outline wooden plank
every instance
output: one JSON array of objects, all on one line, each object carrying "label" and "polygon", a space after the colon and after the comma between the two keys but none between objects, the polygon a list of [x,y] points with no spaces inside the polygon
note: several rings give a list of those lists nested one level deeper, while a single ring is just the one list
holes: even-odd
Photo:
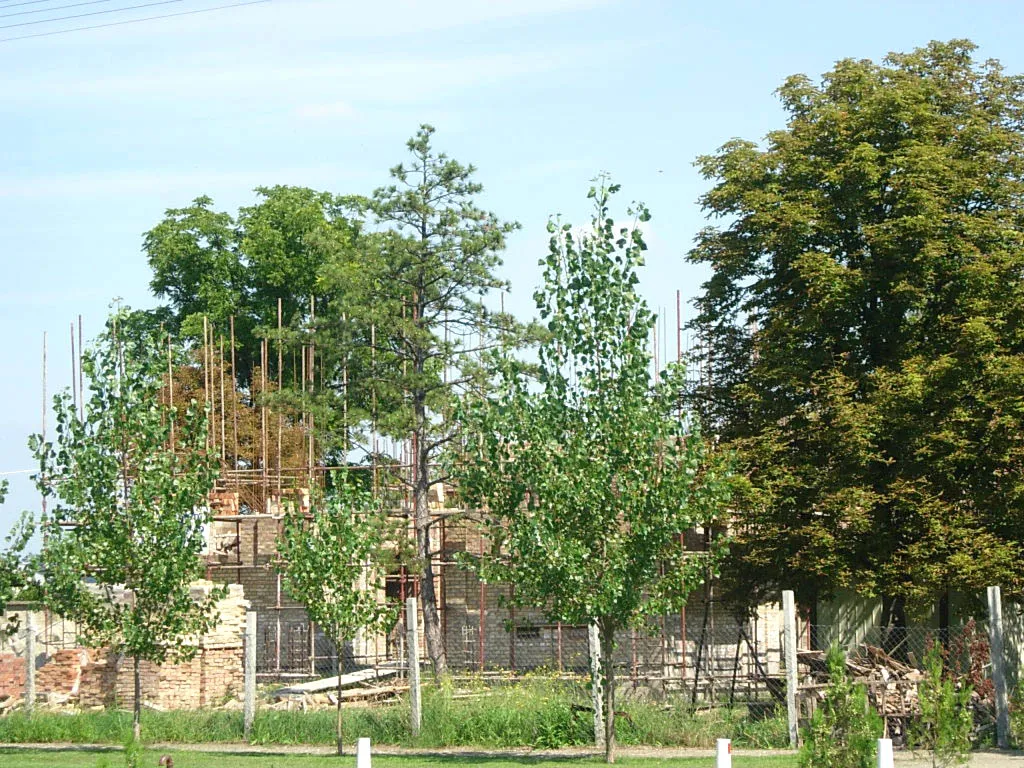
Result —
[{"label": "wooden plank", "polygon": [[[337,689],[339,682],[338,676],[331,677],[290,686],[277,690],[273,695],[282,696],[307,693],[314,693]],[[397,668],[371,668],[342,675],[340,683],[343,688],[393,676],[399,672]]]}]

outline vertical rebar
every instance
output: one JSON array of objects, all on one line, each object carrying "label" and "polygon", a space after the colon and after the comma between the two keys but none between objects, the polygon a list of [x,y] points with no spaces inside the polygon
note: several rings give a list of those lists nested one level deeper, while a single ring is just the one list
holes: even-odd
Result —
[{"label": "vertical rebar", "polygon": [[73,409],[77,413],[79,408],[76,375],[76,359],[75,336],[75,329],[73,321],[70,325],[71,374]]},{"label": "vertical rebar", "polygon": [[[233,444],[233,455],[232,467],[238,469],[238,413],[237,409],[238,403],[237,386],[236,352],[235,319],[233,314],[230,319],[231,374],[232,384],[232,398]],[[240,540],[239,538],[239,550],[241,549]]]},{"label": "vertical rebar", "polygon": [[78,361],[79,397],[80,404],[79,411],[79,420],[84,422],[84,377],[81,358],[84,352],[83,339],[82,317],[80,313],[78,316],[78,351],[79,357]]}]

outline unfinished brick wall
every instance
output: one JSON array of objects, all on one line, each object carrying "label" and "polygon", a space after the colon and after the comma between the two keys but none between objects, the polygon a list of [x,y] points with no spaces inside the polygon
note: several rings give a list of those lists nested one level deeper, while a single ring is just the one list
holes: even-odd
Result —
[{"label": "unfinished brick wall", "polygon": [[[187,661],[158,665],[144,661],[140,666],[142,702],[162,708],[196,708],[217,705],[229,697],[240,695],[243,687],[243,647],[242,638],[248,604],[239,585],[228,585],[229,594],[217,604],[219,622],[206,635],[186,641],[197,651],[195,657]],[[117,706],[129,708],[134,704],[134,664],[131,658],[102,649],[71,648],[55,651],[36,674],[36,691],[42,700],[77,703],[81,708]],[[18,699],[24,695],[26,664],[24,656],[11,652],[0,653],[0,700],[9,695]],[[192,592],[198,599],[208,594],[215,585],[210,581],[193,583]]]},{"label": "unfinished brick wall", "polygon": [[25,658],[17,656],[12,652],[0,653],[0,699],[11,697],[17,698],[23,696],[26,678]]}]

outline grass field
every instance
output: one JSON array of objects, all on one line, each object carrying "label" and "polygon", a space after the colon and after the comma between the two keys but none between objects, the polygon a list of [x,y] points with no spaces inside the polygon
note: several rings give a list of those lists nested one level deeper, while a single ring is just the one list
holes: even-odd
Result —
[{"label": "grass field", "polygon": [[[584,747],[593,742],[591,719],[575,705],[587,702],[581,691],[538,676],[503,688],[482,689],[477,697],[459,698],[444,690],[424,690],[422,733],[414,738],[409,729],[408,704],[345,709],[344,732],[371,738],[371,743],[416,748],[474,747],[495,749],[529,747],[536,749]],[[624,746],[712,748],[716,738],[731,738],[736,748],[761,749],[784,747],[787,743],[785,714],[775,712],[753,717],[745,708],[694,711],[685,700],[666,702],[624,699],[620,709],[628,715],[618,718],[617,739]],[[131,713],[114,710],[71,714],[41,711],[31,716],[16,712],[0,718],[0,743],[25,744],[63,743],[123,745],[131,730]],[[143,712],[143,740],[152,743],[193,744],[241,742],[243,735],[242,713],[219,710]],[[252,742],[259,745],[332,745],[335,741],[334,711],[296,712],[265,709],[257,712],[252,735]]]},{"label": "grass field", "polygon": [[[171,751],[175,768],[336,768],[355,765],[355,756],[264,755]],[[604,764],[602,759],[588,757],[544,758],[524,756],[507,757],[476,755],[402,756],[373,756],[373,768],[418,768],[422,766],[483,766],[487,768],[521,768],[526,765],[541,768],[569,768]],[[0,749],[0,764],[5,768],[118,768],[124,764],[120,752]],[[621,757],[615,764],[635,768],[707,768],[714,765],[714,758],[641,758]],[[788,756],[754,757],[734,756],[733,768],[795,768],[797,758]],[[162,752],[148,750],[142,762],[142,766],[156,766]]]}]

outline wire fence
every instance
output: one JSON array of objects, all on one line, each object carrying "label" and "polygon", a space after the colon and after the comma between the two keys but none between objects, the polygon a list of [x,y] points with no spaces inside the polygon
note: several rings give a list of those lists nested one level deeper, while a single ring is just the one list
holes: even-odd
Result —
[{"label": "wire fence", "polygon": [[[723,603],[706,598],[691,601],[684,612],[657,617],[642,628],[619,632],[613,654],[616,679],[623,694],[663,700],[677,706],[742,707],[761,713],[785,712],[786,677],[782,614],[773,606],[766,606],[753,615],[738,616]],[[882,627],[869,623],[797,624],[798,696],[801,719],[806,722],[821,703],[828,687],[827,650],[835,644],[845,653],[848,676],[866,687],[870,702],[884,718],[888,737],[904,741],[910,724],[920,713],[919,689],[926,651],[939,645],[948,671],[975,691],[971,704],[980,731],[993,726],[994,710],[987,624],[984,619],[942,629],[931,627]],[[546,675],[574,686],[584,685],[592,666],[587,627],[548,622],[540,612],[513,608],[495,599],[456,610],[448,603],[441,632],[448,664],[455,677],[503,685],[528,675]],[[96,652],[81,648],[73,624],[45,611],[14,613],[18,630],[0,639],[0,714],[24,704],[30,664],[34,672],[37,704],[83,708],[107,701],[97,691],[111,682],[103,677],[105,667],[93,663]],[[259,681],[284,685],[374,669],[402,670],[408,657],[404,616],[386,633],[355,638],[338,649],[298,608],[258,612],[256,626],[256,671]],[[208,671],[199,670],[195,678],[163,675],[159,685],[210,686]],[[243,654],[231,652],[218,663],[241,680]],[[1009,669],[1018,669],[1020,643],[1011,634],[1005,647]],[[429,669],[430,657],[421,626],[419,656],[424,667]],[[173,691],[166,697],[173,701],[200,701]]]}]

